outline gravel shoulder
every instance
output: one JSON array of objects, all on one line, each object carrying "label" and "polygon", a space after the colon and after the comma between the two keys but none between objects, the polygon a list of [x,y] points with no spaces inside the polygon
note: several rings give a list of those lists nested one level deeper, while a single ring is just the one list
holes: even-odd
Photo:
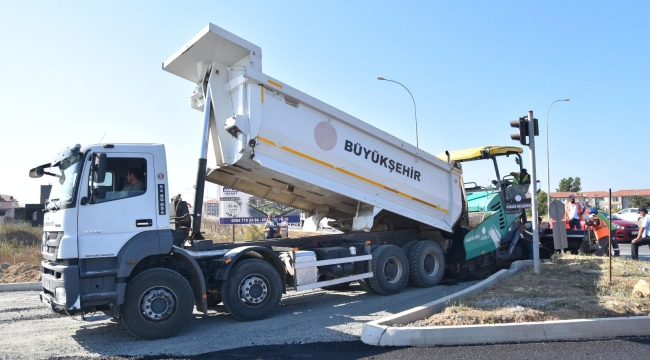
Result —
[{"label": "gravel shoulder", "polygon": [[121,324],[99,313],[83,322],[79,316],[71,317],[54,314],[39,301],[37,292],[7,292],[0,295],[0,324],[3,334],[0,338],[0,359],[37,359],[68,356],[149,356],[156,355],[187,356],[223,350],[259,345],[303,344],[317,342],[357,341],[365,323],[415,307],[467,288],[477,282],[466,282],[452,285],[442,285],[427,289],[407,288],[399,294],[390,297],[364,293],[355,283],[347,291],[339,292],[320,290],[286,293],[279,309],[271,318],[253,322],[239,322],[225,313],[223,307],[218,307],[216,311],[210,311],[207,316],[197,313],[182,333],[171,339],[147,341],[134,337]]}]

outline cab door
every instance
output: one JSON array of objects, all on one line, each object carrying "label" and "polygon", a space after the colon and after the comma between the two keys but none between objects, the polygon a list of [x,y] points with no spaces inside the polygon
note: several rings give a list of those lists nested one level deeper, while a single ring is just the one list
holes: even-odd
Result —
[{"label": "cab door", "polygon": [[[152,230],[157,228],[156,217],[157,219],[156,187],[154,180],[153,155],[148,153],[107,153],[107,175],[104,183],[98,185],[106,189],[106,196],[102,199],[96,199],[83,205],[82,199],[79,200],[78,225],[78,247],[80,259],[87,258],[115,257],[126,242],[139,233]],[[80,198],[90,199],[89,194],[90,185],[89,183],[90,169],[85,169],[80,186]],[[125,190],[125,186],[129,184],[127,175],[130,169],[141,176],[144,185],[130,186],[139,190]]]}]

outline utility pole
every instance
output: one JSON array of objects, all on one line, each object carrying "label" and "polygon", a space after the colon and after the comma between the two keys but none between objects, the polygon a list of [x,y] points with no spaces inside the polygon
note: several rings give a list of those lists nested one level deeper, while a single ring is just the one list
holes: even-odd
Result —
[{"label": "utility pole", "polygon": [[540,274],[539,244],[539,231],[537,203],[537,194],[536,171],[535,144],[536,127],[537,119],[534,119],[532,110],[528,112],[528,131],[530,155],[531,171],[532,199],[531,197],[532,215],[533,246],[534,270],[535,274]]},{"label": "utility pole", "polygon": [[523,145],[529,146],[530,152],[531,173],[530,171],[532,189],[531,200],[531,206],[532,218],[531,220],[533,236],[533,248],[534,270],[535,274],[539,274],[540,270],[539,247],[540,242],[538,229],[539,227],[538,221],[537,200],[536,167],[535,150],[535,136],[539,135],[538,120],[533,117],[532,109],[527,116],[521,117],[517,120],[510,121],[510,126],[518,129],[518,132],[511,134],[511,139],[518,141]]}]

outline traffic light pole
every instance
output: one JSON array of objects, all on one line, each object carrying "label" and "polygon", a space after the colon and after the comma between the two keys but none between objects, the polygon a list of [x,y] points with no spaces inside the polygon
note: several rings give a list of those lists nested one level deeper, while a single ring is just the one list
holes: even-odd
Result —
[{"label": "traffic light pole", "polygon": [[534,270],[535,275],[540,273],[539,243],[540,245],[539,232],[537,201],[536,165],[535,156],[535,123],[533,115],[533,111],[528,111],[528,121],[527,126],[528,126],[531,172],[532,197],[531,200],[532,219],[531,220],[533,236],[533,248]]}]

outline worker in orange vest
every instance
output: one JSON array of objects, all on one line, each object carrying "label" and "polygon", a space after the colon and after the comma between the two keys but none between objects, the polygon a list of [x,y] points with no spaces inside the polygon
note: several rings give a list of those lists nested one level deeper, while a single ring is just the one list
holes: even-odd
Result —
[{"label": "worker in orange vest", "polygon": [[586,226],[590,226],[593,230],[597,240],[598,248],[596,254],[597,256],[601,256],[609,253],[610,229],[607,223],[601,221],[597,214],[592,213],[587,221],[585,222]]},{"label": "worker in orange vest", "polygon": [[565,206],[565,220],[568,225],[568,229],[581,230],[581,223],[585,209],[580,203],[575,203],[575,197],[572,193],[569,197],[569,202]]}]

